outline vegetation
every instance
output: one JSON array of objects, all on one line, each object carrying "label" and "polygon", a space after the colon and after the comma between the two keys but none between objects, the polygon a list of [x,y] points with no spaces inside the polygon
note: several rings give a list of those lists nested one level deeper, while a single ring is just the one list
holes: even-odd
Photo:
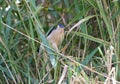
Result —
[{"label": "vegetation", "polygon": [[[65,84],[107,84],[113,84],[120,83],[120,42],[120,0],[0,0],[0,84]],[[46,35],[52,28],[57,26],[58,22],[64,24],[66,34],[65,38],[63,42],[59,47],[60,53],[57,52],[50,47],[46,39]],[[37,50],[42,42],[45,46],[45,50],[43,50],[41,56],[38,56]]]}]

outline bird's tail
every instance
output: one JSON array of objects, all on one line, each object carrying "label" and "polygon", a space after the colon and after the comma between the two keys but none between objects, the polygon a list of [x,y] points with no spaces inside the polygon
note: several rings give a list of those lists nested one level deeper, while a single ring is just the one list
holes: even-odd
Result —
[{"label": "bird's tail", "polygon": [[38,49],[37,48],[38,56],[42,55],[41,54],[43,49],[44,49],[43,45],[40,45]]}]

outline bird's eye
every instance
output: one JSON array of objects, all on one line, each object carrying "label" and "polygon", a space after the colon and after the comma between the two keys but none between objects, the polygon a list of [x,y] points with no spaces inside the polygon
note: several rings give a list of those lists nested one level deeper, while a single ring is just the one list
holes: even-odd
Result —
[{"label": "bird's eye", "polygon": [[65,27],[61,24],[59,24],[60,28],[64,28]]}]

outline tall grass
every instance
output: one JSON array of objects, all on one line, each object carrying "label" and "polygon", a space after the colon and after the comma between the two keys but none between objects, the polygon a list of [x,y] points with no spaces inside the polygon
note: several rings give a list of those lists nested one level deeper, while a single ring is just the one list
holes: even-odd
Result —
[{"label": "tall grass", "polygon": [[[0,84],[49,84],[47,83],[54,84],[64,84],[62,83],[71,84],[100,84],[98,83],[113,84],[120,83],[120,42],[120,0],[21,0],[20,2],[16,3],[17,0],[0,0],[0,76]],[[46,34],[54,27],[59,23],[65,24],[65,30],[66,34],[65,38],[63,42],[59,48],[60,52],[59,53],[52,49],[46,39]],[[37,50],[42,43],[45,48],[39,57]]]}]

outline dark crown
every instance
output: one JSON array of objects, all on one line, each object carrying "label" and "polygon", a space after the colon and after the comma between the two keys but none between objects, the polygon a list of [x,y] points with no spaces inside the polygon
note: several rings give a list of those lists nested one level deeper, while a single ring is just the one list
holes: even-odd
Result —
[{"label": "dark crown", "polygon": [[57,24],[61,27],[59,28],[63,28],[65,27],[61,24]]}]

